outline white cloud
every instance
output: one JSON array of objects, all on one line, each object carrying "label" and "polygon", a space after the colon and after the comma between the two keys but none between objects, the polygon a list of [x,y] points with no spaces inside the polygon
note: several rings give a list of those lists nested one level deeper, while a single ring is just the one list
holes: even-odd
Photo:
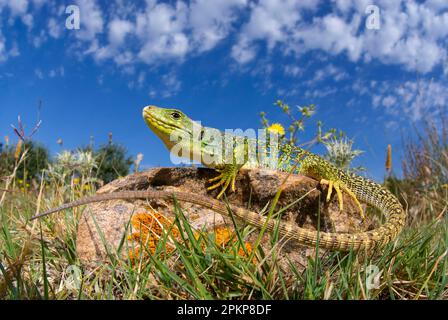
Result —
[{"label": "white cloud", "polygon": [[0,62],[2,62],[6,60],[7,58],[5,47],[5,40],[2,34],[0,29]]},{"label": "white cloud", "polygon": [[122,45],[124,40],[125,40],[126,35],[131,32],[133,28],[133,24],[130,22],[125,20],[113,19],[109,24],[109,31],[108,38],[111,45],[116,47]]},{"label": "white cloud", "polygon": [[217,0],[213,1],[207,0],[195,0],[190,6],[189,22],[191,25],[193,41],[197,47],[197,51],[206,51],[211,49],[216,46],[216,44],[227,36],[231,30],[232,24],[237,18],[238,11],[247,5],[247,0]]},{"label": "white cloud", "polygon": [[327,85],[327,87],[315,89],[307,89],[304,94],[305,97],[310,100],[314,100],[316,99],[325,97],[331,95],[333,95],[339,90],[335,87],[328,87]]},{"label": "white cloud", "polygon": [[11,49],[9,51],[8,55],[11,57],[16,57],[20,55],[20,51],[18,47],[17,42],[14,42]]},{"label": "white cloud", "polygon": [[188,53],[189,47],[189,40],[185,32],[187,24],[188,8],[183,2],[177,2],[175,7],[162,3],[158,4],[148,5],[145,12],[137,14],[136,23],[136,33],[143,45],[139,51],[138,57],[146,63],[150,63],[160,59],[182,58]]},{"label": "white cloud", "polygon": [[149,96],[153,98],[156,97],[167,98],[171,97],[175,95],[180,91],[182,84],[174,72],[170,72],[161,77],[160,82],[159,88],[150,87],[148,92]]},{"label": "white cloud", "polygon": [[381,28],[377,30],[370,30],[364,27],[367,16],[365,9],[372,1],[362,0],[334,0],[329,13],[314,14],[310,21],[302,22],[309,9],[315,10],[319,2],[310,0],[306,9],[301,2],[284,0],[280,1],[262,0],[252,6],[249,20],[242,28],[238,41],[232,49],[231,55],[238,63],[247,63],[256,57],[257,47],[264,43],[269,51],[275,48],[286,54],[294,51],[298,56],[310,50],[320,50],[332,55],[346,54],[351,61],[357,62],[361,60],[368,62],[375,59],[387,64],[403,65],[406,70],[415,70],[425,73],[431,71],[447,57],[448,17],[448,2],[444,0],[432,0],[422,3],[413,0],[403,1],[378,0],[376,3],[380,9]]},{"label": "white cloud", "polygon": [[397,100],[394,96],[390,95],[388,95],[382,99],[382,105],[386,107],[386,108],[390,108],[395,105],[396,105]]},{"label": "white cloud", "polygon": [[0,9],[4,6],[8,7],[10,10],[12,15],[15,16],[20,16],[26,13],[28,8],[28,0],[0,0]]},{"label": "white cloud", "polygon": [[376,32],[368,32],[368,29],[360,38],[364,43],[364,51],[367,58],[376,58],[385,63],[402,65],[409,70],[416,70],[422,72],[427,72],[432,70],[437,64],[441,63],[443,58],[446,54],[446,43],[444,46],[443,41],[448,33],[448,13],[438,13],[423,4],[417,4],[413,2],[407,2],[403,4],[404,10],[399,8],[395,11],[391,10],[383,10],[381,29]]},{"label": "white cloud", "polygon": [[317,1],[300,2],[293,0],[261,0],[258,4],[253,5],[248,23],[244,25],[237,44],[232,47],[232,57],[240,63],[247,63],[255,57],[256,49],[254,42],[258,40],[263,40],[267,42],[268,49],[272,50],[278,42],[284,42],[295,28],[301,17],[300,8],[316,5]]},{"label": "white cloud", "polygon": [[302,75],[303,71],[299,66],[295,65],[285,65],[284,68],[284,73],[289,76],[296,77],[300,75]]},{"label": "white cloud", "polygon": [[359,15],[354,15],[351,21],[347,22],[342,18],[332,14],[329,14],[322,18],[315,19],[315,23],[297,30],[292,38],[293,42],[290,46],[293,50],[299,53],[309,50],[320,49],[330,54],[335,55],[345,52],[352,61],[357,61],[361,55],[362,45],[362,41],[354,35],[359,26],[361,20]]},{"label": "white cloud", "polygon": [[247,0],[196,0],[189,3],[182,1],[178,1],[173,4],[161,3],[154,1],[148,1],[145,10],[137,12],[135,16],[135,35],[139,43],[136,55],[143,62],[151,64],[161,60],[181,60],[191,53],[198,53],[210,50],[226,37],[228,36],[232,29],[232,23],[237,19],[235,13],[247,5]]},{"label": "white cloud", "polygon": [[[1,23],[1,19],[0,21],[0,63],[5,61],[7,60],[9,55],[6,48],[6,40],[2,32]],[[1,14],[1,10],[0,11]],[[0,8],[1,9],[1,6]]]},{"label": "white cloud", "polygon": [[352,1],[350,0],[337,0],[335,1],[336,5],[336,8],[342,12],[343,14],[347,14],[350,10],[352,7]]},{"label": "white cloud", "polygon": [[173,34],[169,34],[161,35],[151,41],[147,41],[141,49],[138,55],[140,59],[147,63],[151,63],[159,59],[163,60],[173,58],[183,58],[187,53],[189,49],[189,41],[187,37],[184,33],[175,33]]},{"label": "white cloud", "polygon": [[30,29],[33,27],[33,21],[34,23],[33,16],[30,14],[27,14],[23,15],[21,19],[24,24]]},{"label": "white cloud", "polygon": [[251,45],[247,39],[240,39],[240,40],[237,45],[233,46],[231,51],[231,55],[238,63],[243,64],[244,64],[254,59],[256,55],[256,51],[254,47],[254,46]]},{"label": "white cloud", "polygon": [[51,78],[59,77],[63,77],[65,74],[65,70],[63,66],[60,66],[60,67],[53,69],[52,69],[48,72],[48,76]]},{"label": "white cloud", "polygon": [[35,74],[37,78],[42,80],[44,77],[44,75],[42,71],[38,68],[37,67],[34,71]]},{"label": "white cloud", "polygon": [[95,37],[90,43],[90,47],[83,53],[88,54],[93,54],[95,60],[100,61],[108,59],[112,59],[116,64],[121,66],[128,65],[135,62],[135,54],[124,45],[127,35],[133,31],[134,27],[132,23],[126,20],[115,18],[108,25],[108,44],[103,46],[100,45],[100,41]]},{"label": "white cloud", "polygon": [[146,78],[146,74],[144,71],[140,71],[139,73],[136,81],[133,80],[128,83],[128,87],[132,89],[132,88],[136,88],[141,89],[143,86],[145,82]]},{"label": "white cloud", "polygon": [[129,51],[123,51],[125,52],[120,53],[114,57],[114,60],[117,65],[126,65],[130,64],[135,61],[135,58],[133,53]]},{"label": "white cloud", "polygon": [[329,79],[329,78],[336,82],[338,82],[345,79],[349,77],[349,76],[346,72],[332,64],[328,64],[328,65],[320,69],[316,70],[313,77],[306,83],[309,85],[314,85],[319,82],[323,80]]},{"label": "white cloud", "polygon": [[399,117],[403,120],[407,119],[402,117],[404,115],[409,119],[416,122],[427,117],[433,117],[443,110],[448,106],[448,89],[447,85],[439,81],[429,80],[418,80],[416,81],[408,81],[398,84],[391,81],[387,81],[381,84],[376,94],[372,96],[372,104],[376,107],[382,107],[387,114]]},{"label": "white cloud", "polygon": [[269,47],[271,50],[278,41],[284,41],[288,33],[295,25],[299,20],[301,16],[299,10],[298,2],[294,0],[275,1],[273,0],[262,0],[252,11],[250,19],[247,25],[243,29],[243,33],[248,39],[253,40],[263,39],[267,41]]},{"label": "white cloud", "polygon": [[446,9],[448,8],[448,2],[444,0],[428,0],[427,3],[427,4],[429,7],[437,10]]},{"label": "white cloud", "polygon": [[47,38],[46,34],[44,30],[41,30],[40,32],[32,36],[32,43],[35,48],[39,48],[47,39]]},{"label": "white cloud", "polygon": [[87,40],[89,41],[94,40],[97,35],[103,31],[103,23],[104,25],[103,17],[103,13],[98,5],[95,0],[77,0],[75,4],[79,5],[80,11],[80,30],[76,30],[74,34],[78,38],[82,40]]},{"label": "white cloud", "polygon": [[54,18],[50,18],[48,21],[48,32],[51,37],[55,38],[59,38],[61,35],[63,30],[62,29],[61,22],[57,20]]},{"label": "white cloud", "polygon": [[45,2],[49,2],[46,0],[32,0],[32,1],[35,7],[36,6],[38,8],[42,6]]},{"label": "white cloud", "polygon": [[162,81],[165,86],[171,90],[171,92],[177,92],[180,90],[181,86],[181,82],[179,81],[174,73],[170,73],[168,74],[167,74],[162,77]]},{"label": "white cloud", "polygon": [[[110,60],[125,68],[140,62],[154,64],[163,61],[182,61],[189,56],[211,50],[224,40],[230,38],[233,44],[229,53],[238,64],[245,64],[256,59],[258,54],[264,52],[299,58],[306,52],[315,51],[330,55],[344,55],[354,62],[368,63],[373,60],[386,64],[399,65],[410,71],[428,72],[443,64],[448,58],[447,46],[448,30],[448,2],[444,0],[428,0],[424,2],[413,0],[378,0],[374,3],[380,7],[381,30],[369,30],[365,28],[366,15],[365,10],[371,0],[334,0],[330,2],[315,0],[261,0],[257,1],[241,0],[179,0],[167,2],[147,0],[140,6],[120,0],[107,7],[97,0],[75,0],[74,4],[80,5],[81,29],[69,33],[78,41],[71,47],[77,56],[92,56],[96,61]],[[64,6],[42,0],[0,0],[0,11],[5,7],[10,15],[10,22],[18,17],[29,29],[34,28],[34,32],[29,37],[34,47],[39,47],[50,37],[58,39],[62,36],[64,24]],[[49,15],[44,22],[48,27],[37,31],[34,25],[38,21],[35,14],[44,5],[49,7]],[[10,38],[1,40],[3,51],[1,55],[3,60],[8,58],[6,43]],[[298,71],[285,70],[285,74],[298,76]]]},{"label": "white cloud", "polygon": [[393,120],[389,120],[387,121],[386,121],[384,125],[387,130],[396,130],[400,128],[399,123],[397,121]]}]

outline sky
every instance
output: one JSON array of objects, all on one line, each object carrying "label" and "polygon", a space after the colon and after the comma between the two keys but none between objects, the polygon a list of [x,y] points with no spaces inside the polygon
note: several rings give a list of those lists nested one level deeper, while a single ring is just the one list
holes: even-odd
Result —
[{"label": "sky", "polygon": [[[299,137],[302,143],[314,137],[316,121],[322,121],[325,128],[342,129],[354,142],[354,148],[366,151],[354,162],[367,168],[367,175],[380,180],[385,176],[384,164],[387,145],[391,143],[393,151],[393,170],[399,175],[403,138],[413,137],[414,126],[419,126],[425,118],[437,119],[446,109],[448,98],[448,0],[413,1],[366,0],[262,0],[130,1],[70,0],[0,0],[0,139],[8,135],[12,141],[16,140],[11,127],[20,115],[28,133],[39,119],[43,122],[34,139],[48,147],[53,154],[88,144],[92,138],[97,146],[106,143],[111,131],[115,142],[125,145],[131,155],[143,154],[143,167],[170,165],[170,157],[164,146],[146,126],[141,115],[142,108],[147,105],[178,108],[202,124],[223,130],[228,128],[255,129],[261,126],[259,113],[264,110],[272,122],[288,123],[288,118],[273,104],[278,98],[293,107],[315,104],[318,110]],[[322,146],[312,150],[321,153]],[[55,142],[62,138],[62,147]]]}]

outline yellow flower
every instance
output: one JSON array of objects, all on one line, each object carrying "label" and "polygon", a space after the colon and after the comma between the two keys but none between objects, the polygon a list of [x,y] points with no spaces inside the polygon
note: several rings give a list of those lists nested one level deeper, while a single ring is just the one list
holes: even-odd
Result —
[{"label": "yellow flower", "polygon": [[83,188],[83,190],[88,190],[86,191],[91,190],[91,186],[89,185],[84,185]]},{"label": "yellow flower", "polygon": [[74,184],[79,184],[80,180],[79,178],[74,178],[73,181]]},{"label": "yellow flower", "polygon": [[19,179],[18,182],[19,184],[23,184],[23,180],[21,179]]},{"label": "yellow flower", "polygon": [[285,134],[285,130],[283,126],[281,124],[277,123],[273,123],[272,125],[268,127],[268,131],[269,131],[276,134],[283,136]]}]

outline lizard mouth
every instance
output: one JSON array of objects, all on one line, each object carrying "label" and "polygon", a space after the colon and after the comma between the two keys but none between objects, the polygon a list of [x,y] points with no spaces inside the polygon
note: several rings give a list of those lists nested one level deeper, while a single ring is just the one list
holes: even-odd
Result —
[{"label": "lizard mouth", "polygon": [[168,124],[158,117],[157,116],[153,111],[155,111],[157,107],[152,106],[148,106],[143,109],[143,117],[145,121],[150,127],[153,131],[168,131],[174,128]]},{"label": "lizard mouth", "polygon": [[[143,109],[143,117],[146,123],[149,127],[164,143],[170,150],[173,145],[173,141],[177,141],[177,137],[180,133],[182,135],[189,134],[185,129],[180,126],[165,120],[163,112],[165,109],[153,106],[148,106]],[[159,113],[162,111],[162,114]]]},{"label": "lizard mouth", "polygon": [[154,116],[152,112],[156,108],[153,106],[147,106],[143,108],[143,116],[145,120],[151,121],[151,122],[155,120]]},{"label": "lizard mouth", "polygon": [[156,132],[164,132],[170,134],[176,131],[184,132],[188,134],[190,133],[183,127],[181,125],[174,122],[166,121],[163,114],[158,114],[160,110],[164,111],[164,109],[155,106],[146,106],[143,110],[143,117],[145,121],[152,130]]}]

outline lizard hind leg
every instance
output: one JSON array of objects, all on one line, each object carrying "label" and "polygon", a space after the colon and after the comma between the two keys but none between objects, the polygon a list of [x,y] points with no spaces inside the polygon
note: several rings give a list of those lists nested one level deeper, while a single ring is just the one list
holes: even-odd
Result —
[{"label": "lizard hind leg", "polygon": [[301,161],[299,172],[319,180],[321,185],[328,185],[328,190],[326,198],[327,203],[329,201],[334,190],[336,192],[339,204],[340,211],[343,211],[343,201],[342,192],[346,192],[355,202],[360,211],[360,215],[364,220],[364,211],[354,192],[341,180],[340,175],[341,173],[339,169],[324,159],[315,155],[309,155]]},{"label": "lizard hind leg", "polygon": [[345,184],[342,184],[342,189],[354,200],[356,204],[359,209],[362,219],[365,219],[364,211],[359,201],[356,196],[353,192],[353,191],[348,188]]},{"label": "lizard hind leg", "polygon": [[330,199],[332,194],[333,189],[335,190],[338,198],[339,208],[340,211],[344,210],[343,209],[343,202],[342,191],[346,192],[355,202],[360,211],[360,214],[363,220],[365,218],[364,211],[361,205],[353,191],[348,188],[344,183],[338,180],[333,180],[321,179],[320,184],[324,185],[328,185],[328,190],[326,199],[327,203]]}]

